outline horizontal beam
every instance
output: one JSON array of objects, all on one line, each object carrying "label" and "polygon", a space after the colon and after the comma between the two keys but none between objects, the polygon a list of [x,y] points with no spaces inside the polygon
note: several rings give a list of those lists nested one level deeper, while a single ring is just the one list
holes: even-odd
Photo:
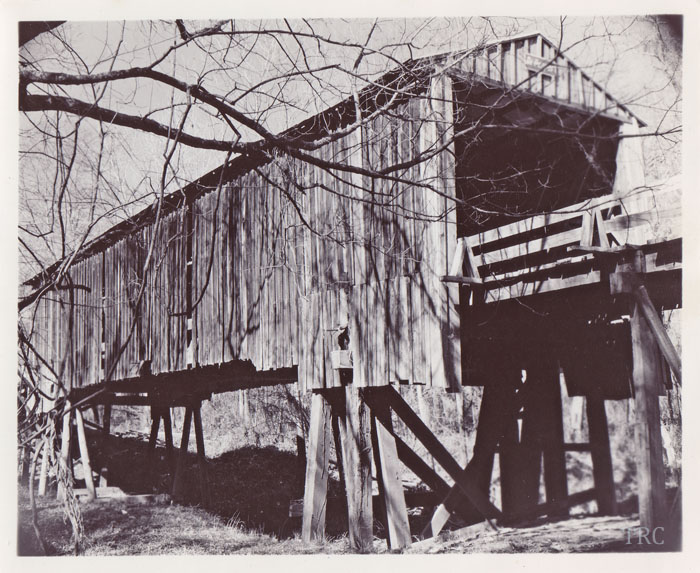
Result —
[{"label": "horizontal beam", "polygon": [[196,394],[210,394],[282,384],[290,384],[296,382],[298,377],[296,367],[286,368],[268,371],[257,371],[249,362],[233,362],[226,364],[192,368],[188,370],[135,377],[122,380],[104,382],[74,389],[71,393],[71,400],[76,403],[95,395],[90,401],[105,403],[101,395],[118,393],[159,395],[168,402],[174,396]]},{"label": "horizontal beam", "polygon": [[479,285],[484,284],[482,279],[478,278],[461,276],[445,275],[440,278],[441,281],[445,283],[455,283],[469,285]]}]

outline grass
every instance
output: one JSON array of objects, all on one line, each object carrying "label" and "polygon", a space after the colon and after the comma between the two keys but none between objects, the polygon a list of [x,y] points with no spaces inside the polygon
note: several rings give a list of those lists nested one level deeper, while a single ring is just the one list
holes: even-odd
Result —
[{"label": "grass", "polygon": [[[297,535],[283,541],[262,532],[249,529],[239,521],[231,520],[227,523],[221,518],[197,507],[174,504],[131,504],[115,501],[107,503],[86,504],[82,506],[85,535],[81,550],[83,555],[205,555],[254,554],[288,554],[347,553],[347,540],[343,537],[325,542],[304,545]],[[52,496],[38,500],[39,526],[52,555],[70,555],[73,551],[69,526],[63,522],[61,506]],[[31,517],[26,489],[21,487],[19,497],[18,554],[23,555],[41,555],[40,549],[30,525]],[[381,550],[383,542],[377,542],[377,550]]]},{"label": "grass", "polygon": [[[82,505],[85,536],[81,551],[84,555],[245,554],[304,554],[348,552],[347,519],[337,480],[329,479],[329,506],[327,512],[327,541],[306,545],[300,539],[301,517],[289,518],[289,502],[303,496],[303,469],[294,453],[271,447],[244,446],[207,461],[210,502],[203,508],[200,497],[200,475],[196,455],[187,453],[183,482],[185,495],[178,503],[141,505],[117,500]],[[151,454],[143,437],[103,436],[96,432],[88,432],[93,468],[106,469],[109,485],[119,487],[128,494],[170,493],[170,466],[165,448],[160,446]],[[67,555],[73,552],[69,525],[63,521],[62,506],[51,495],[37,500],[39,526],[52,555]],[[31,515],[26,487],[20,487],[19,504],[18,553],[22,555],[42,554],[31,526]],[[386,552],[386,540],[376,538],[374,552]],[[75,487],[84,487],[79,480]]]}]

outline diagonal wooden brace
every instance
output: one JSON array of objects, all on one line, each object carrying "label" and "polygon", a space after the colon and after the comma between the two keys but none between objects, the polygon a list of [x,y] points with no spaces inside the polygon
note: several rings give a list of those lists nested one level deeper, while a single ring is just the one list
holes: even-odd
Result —
[{"label": "diagonal wooden brace", "polygon": [[[387,428],[392,428],[391,432],[394,438],[399,459],[406,467],[412,471],[427,485],[435,492],[439,499],[443,499],[447,498],[452,489],[447,482],[401,439],[394,431],[386,415],[382,412],[373,410],[373,413],[380,424]],[[461,493],[461,489],[457,488],[460,495],[450,498],[448,506],[451,510],[458,513],[465,519],[473,517],[473,506],[465,502],[464,497]]]},{"label": "diagonal wooden brace", "polygon": [[[416,436],[436,460],[441,465],[470,502],[481,514],[487,521],[494,517],[498,518],[502,517],[501,511],[491,503],[487,496],[477,488],[469,474],[465,472],[457,462],[419,417],[394,388],[387,386],[376,390],[384,393],[391,407],[397,415]],[[371,402],[375,389],[367,394]],[[489,521],[495,530],[495,525]]]}]

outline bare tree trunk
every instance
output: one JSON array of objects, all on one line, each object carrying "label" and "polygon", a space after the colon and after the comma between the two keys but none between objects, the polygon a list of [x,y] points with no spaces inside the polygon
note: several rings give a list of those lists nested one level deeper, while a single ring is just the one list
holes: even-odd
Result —
[{"label": "bare tree trunk", "polygon": [[[46,439],[42,439],[39,443],[37,450],[33,454],[29,470],[29,479],[28,488],[29,498],[32,516],[32,526],[37,540],[43,551],[44,555],[48,554],[47,546],[41,534],[38,524],[38,519],[35,496],[34,493],[34,477],[36,466],[36,461],[41,451],[49,447],[49,445]],[[42,463],[42,470],[45,463],[46,457],[44,457]]]}]

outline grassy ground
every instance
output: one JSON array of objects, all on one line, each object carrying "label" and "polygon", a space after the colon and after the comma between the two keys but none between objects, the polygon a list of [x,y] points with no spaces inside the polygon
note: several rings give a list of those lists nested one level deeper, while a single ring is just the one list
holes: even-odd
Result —
[{"label": "grassy ground", "polygon": [[[227,522],[201,508],[176,504],[134,504],[112,501],[82,505],[85,536],[80,552],[85,555],[218,555],[241,554],[287,555],[348,553],[347,539],[345,535],[321,543],[303,544],[298,535],[283,539],[247,528],[242,522],[233,520]],[[658,551],[673,549],[669,547],[629,543],[627,529],[639,526],[635,516],[600,517],[581,516],[556,522],[533,522],[524,527],[502,527],[496,532],[480,525],[441,534],[438,538],[415,543],[407,553],[562,553]],[[61,505],[52,496],[38,500],[39,525],[51,555],[69,555],[73,553],[69,527],[63,521]],[[20,488],[19,501],[18,554],[23,555],[43,555],[31,527],[31,517],[26,488]],[[386,541],[375,538],[374,553],[387,553]]]},{"label": "grassy ground", "polygon": [[[178,502],[146,505],[126,504],[123,500],[82,505],[85,534],[82,552],[87,555],[239,554],[283,554],[348,553],[347,522],[342,486],[337,479],[329,478],[329,498],[327,510],[327,541],[307,546],[300,541],[301,518],[289,516],[289,502],[303,497],[303,469],[295,453],[270,446],[262,447],[244,446],[208,459],[206,465],[209,480],[209,500],[204,504],[200,495],[200,475],[196,454],[187,453],[184,477],[184,495]],[[633,518],[603,518],[587,517],[570,519],[553,524],[533,523],[526,528],[501,528],[498,532],[462,530],[412,548],[410,552],[443,553],[633,551],[640,547],[623,546],[624,528],[635,524]],[[163,494],[171,492],[172,461],[162,444],[150,453],[143,435],[105,437],[95,432],[88,432],[93,469],[105,469],[109,484],[132,494],[154,493]],[[73,553],[69,525],[64,522],[61,508],[52,495],[38,500],[38,521],[51,555],[64,555]],[[26,488],[20,488],[19,500],[18,553],[22,555],[42,554],[32,528]],[[410,511],[411,531],[420,531],[430,513],[416,509]],[[374,552],[387,552],[384,532],[376,522]],[[633,514],[636,506],[624,509]]]},{"label": "grassy ground", "polygon": [[[303,545],[298,536],[282,540],[261,532],[248,529],[239,521],[226,522],[221,518],[200,508],[175,504],[129,504],[114,501],[109,503],[96,503],[82,506],[85,537],[82,547],[82,555],[169,555],[196,554],[218,555],[231,554],[292,554],[347,553],[347,540],[342,537],[322,543]],[[38,521],[51,555],[69,555],[73,553],[69,526],[63,522],[61,505],[53,497],[40,499],[38,503]],[[31,517],[26,490],[21,488],[19,498],[18,554],[23,555],[42,555],[41,550],[31,527]],[[376,550],[381,552],[386,545],[377,539]]]}]

